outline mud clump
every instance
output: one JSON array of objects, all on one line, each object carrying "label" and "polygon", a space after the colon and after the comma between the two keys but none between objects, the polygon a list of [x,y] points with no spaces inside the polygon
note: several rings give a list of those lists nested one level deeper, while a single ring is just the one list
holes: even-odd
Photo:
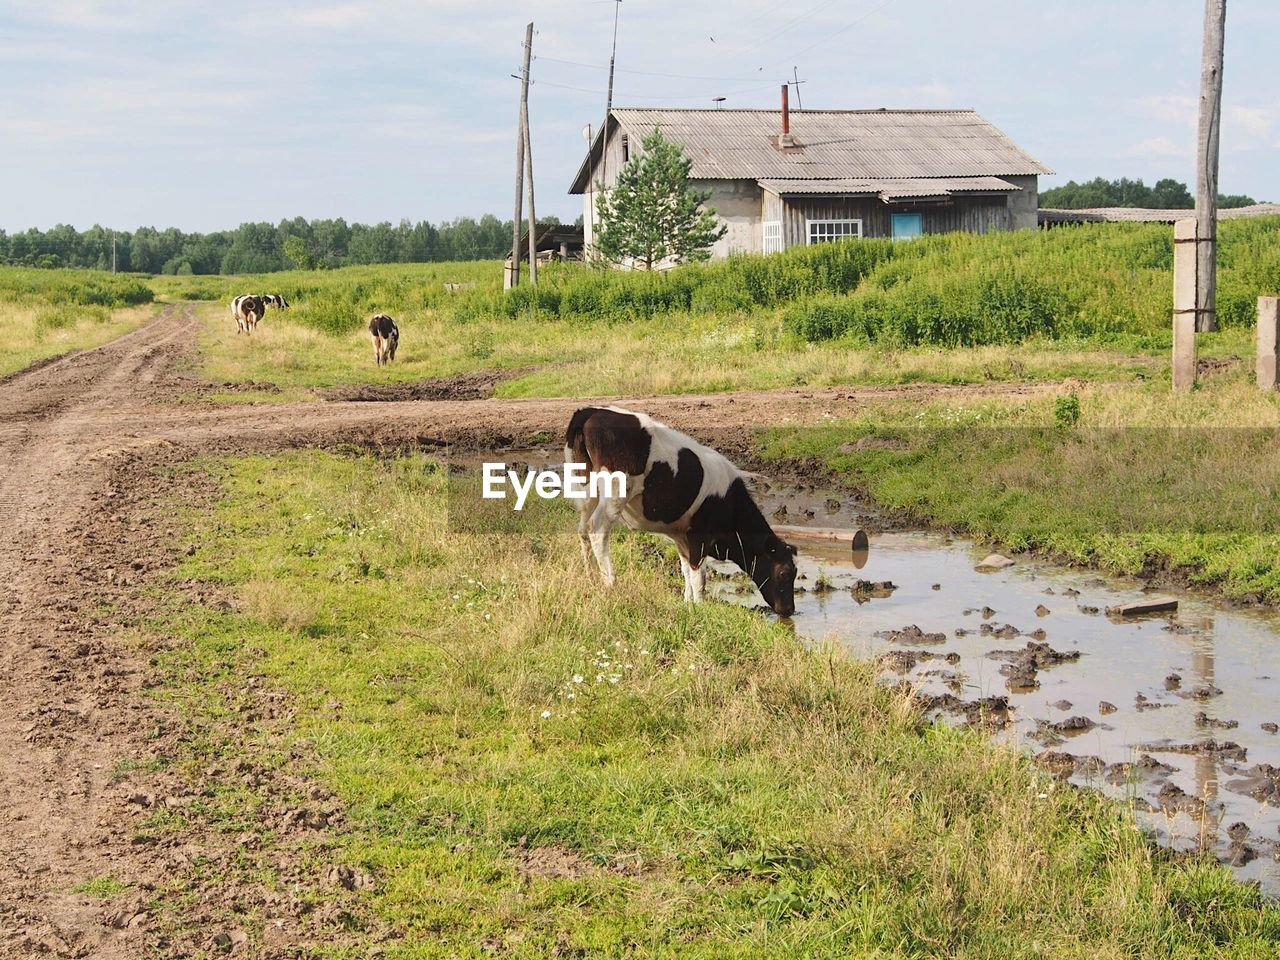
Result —
[{"label": "mud clump", "polygon": [[1108,782],[1117,785],[1124,785],[1139,780],[1151,780],[1166,777],[1177,769],[1144,753],[1136,762],[1121,762],[1110,765],[1106,770],[1105,777]]},{"label": "mud clump", "polygon": [[1200,819],[1204,814],[1206,805],[1204,801],[1200,798],[1188,793],[1180,787],[1172,783],[1164,783],[1156,797],[1159,807],[1167,814],[1172,814],[1180,812],[1186,813],[1194,819]]},{"label": "mud clump", "polygon": [[1237,720],[1221,720],[1209,717],[1204,711],[1198,711],[1194,718],[1195,725],[1199,728],[1204,729],[1221,729],[1225,730],[1238,728],[1239,724]]},{"label": "mud clump", "polygon": [[1231,792],[1246,796],[1258,802],[1280,807],[1280,769],[1267,763],[1261,763],[1244,771],[1242,777],[1225,783],[1224,787]]},{"label": "mud clump", "polygon": [[1054,732],[1061,734],[1079,734],[1094,728],[1098,724],[1090,718],[1084,716],[1076,715],[1063,720],[1054,722],[1049,725]]},{"label": "mud clump", "polygon": [[1099,713],[1102,715],[1109,715],[1118,711],[1116,705],[1107,701],[1100,701],[1098,707]]},{"label": "mud clump", "polygon": [[393,384],[371,384],[332,388],[318,391],[323,400],[357,402],[375,402],[463,400],[491,399],[499,384],[527,373],[532,367],[506,370],[492,369],[472,371],[444,377],[435,377],[407,383]]},{"label": "mud clump", "polygon": [[1018,689],[1034,689],[1038,684],[1037,671],[1066,662],[1077,661],[1081,654],[1077,651],[1056,651],[1046,643],[1030,640],[1022,650],[996,650],[989,653],[987,657],[1009,661],[999,669],[1001,674],[1007,677],[1007,684],[1011,690]]},{"label": "mud clump", "polygon": [[897,589],[897,585],[888,580],[882,581],[870,581],[863,579],[857,579],[848,589],[856,599],[887,598]]},{"label": "mud clump", "polygon": [[1063,751],[1047,750],[1036,755],[1037,762],[1052,774],[1056,779],[1065,780],[1074,775],[1087,776],[1094,776],[1104,770],[1104,764],[1098,756],[1077,756]]},{"label": "mud clump", "polygon": [[1233,741],[1218,741],[1211,738],[1199,743],[1167,744],[1148,744],[1145,749],[1155,752],[1163,752],[1190,755],[1200,755],[1212,757],[1221,760],[1234,760],[1244,762],[1247,758],[1247,749]]},{"label": "mud clump", "polygon": [[877,636],[885,639],[892,643],[907,645],[937,645],[945,643],[947,639],[945,633],[939,632],[925,632],[917,625],[913,624],[896,631],[891,630],[879,632]]}]

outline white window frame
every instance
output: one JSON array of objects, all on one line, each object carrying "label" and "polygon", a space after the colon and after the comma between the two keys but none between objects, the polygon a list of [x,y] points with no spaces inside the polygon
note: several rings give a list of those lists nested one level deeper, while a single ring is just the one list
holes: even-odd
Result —
[{"label": "white window frame", "polygon": [[[838,240],[863,237],[863,219],[806,219],[806,241],[807,245]],[[856,232],[836,232],[832,231],[830,235],[814,238],[814,227],[846,227],[848,226],[856,226]]]},{"label": "white window frame", "polygon": [[781,220],[762,222],[762,253],[767,254],[782,252],[785,248],[785,243]]}]

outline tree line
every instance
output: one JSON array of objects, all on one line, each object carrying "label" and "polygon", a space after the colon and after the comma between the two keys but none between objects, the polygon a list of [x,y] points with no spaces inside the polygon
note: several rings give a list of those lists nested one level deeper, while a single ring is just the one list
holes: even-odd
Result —
[{"label": "tree line", "polygon": [[[0,264],[55,268],[66,267],[111,270],[114,238],[116,270],[154,274],[229,274],[262,273],[295,268],[324,268],[381,263],[461,261],[500,258],[510,253],[513,223],[490,214],[477,219],[464,217],[434,225],[428,221],[372,224],[348,223],[343,219],[308,220],[302,217],[271,223],[245,223],[232,230],[203,233],[141,227],[133,231],[113,231],[97,225],[81,232],[69,225],[58,225],[44,232],[35,228],[10,234],[0,230]],[[539,222],[558,222],[553,216]]]},{"label": "tree line", "polygon": [[[1186,184],[1171,178],[1161,179],[1148,188],[1141,179],[1118,178],[1112,181],[1099,177],[1083,183],[1074,181],[1040,192],[1039,205],[1044,208],[1077,209],[1104,207],[1131,207],[1147,209],[1194,209],[1195,198]],[[1254,205],[1257,201],[1246,195],[1219,194],[1219,206],[1223,208],[1236,208]]]}]

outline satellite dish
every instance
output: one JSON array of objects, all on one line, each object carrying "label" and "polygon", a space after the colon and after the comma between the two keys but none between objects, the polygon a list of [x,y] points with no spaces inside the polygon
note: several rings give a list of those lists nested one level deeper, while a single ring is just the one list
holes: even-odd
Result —
[{"label": "satellite dish", "polygon": [[583,139],[589,142],[592,140],[593,133],[591,124],[588,124],[583,127],[581,132]]}]

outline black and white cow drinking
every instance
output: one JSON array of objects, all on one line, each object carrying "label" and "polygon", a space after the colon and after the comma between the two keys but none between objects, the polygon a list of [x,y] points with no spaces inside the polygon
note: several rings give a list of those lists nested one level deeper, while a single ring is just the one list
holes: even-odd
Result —
[{"label": "black and white cow drinking", "polygon": [[612,586],[615,578],[609,554],[609,531],[620,520],[632,528],[666,535],[676,543],[685,580],[684,599],[697,603],[705,589],[705,559],[730,560],[750,576],[769,606],[782,617],[794,614],[795,549],[777,537],[747,490],[743,474],[722,455],[646,415],[614,407],[586,407],[572,416],[566,435],[565,462],[586,464],[588,472],[619,471],[627,476],[625,498],[607,495],[574,501],[579,513],[579,528],[585,561],[590,568],[593,556],[605,583]]},{"label": "black and white cow drinking", "polygon": [[237,333],[251,334],[265,314],[265,305],[261,297],[253,295],[243,295],[235,297],[231,305],[231,312],[237,324]]},{"label": "black and white cow drinking", "polygon": [[378,366],[382,366],[394,360],[399,340],[399,330],[394,320],[388,315],[380,313],[371,318],[368,327],[375,353],[375,361]]}]

